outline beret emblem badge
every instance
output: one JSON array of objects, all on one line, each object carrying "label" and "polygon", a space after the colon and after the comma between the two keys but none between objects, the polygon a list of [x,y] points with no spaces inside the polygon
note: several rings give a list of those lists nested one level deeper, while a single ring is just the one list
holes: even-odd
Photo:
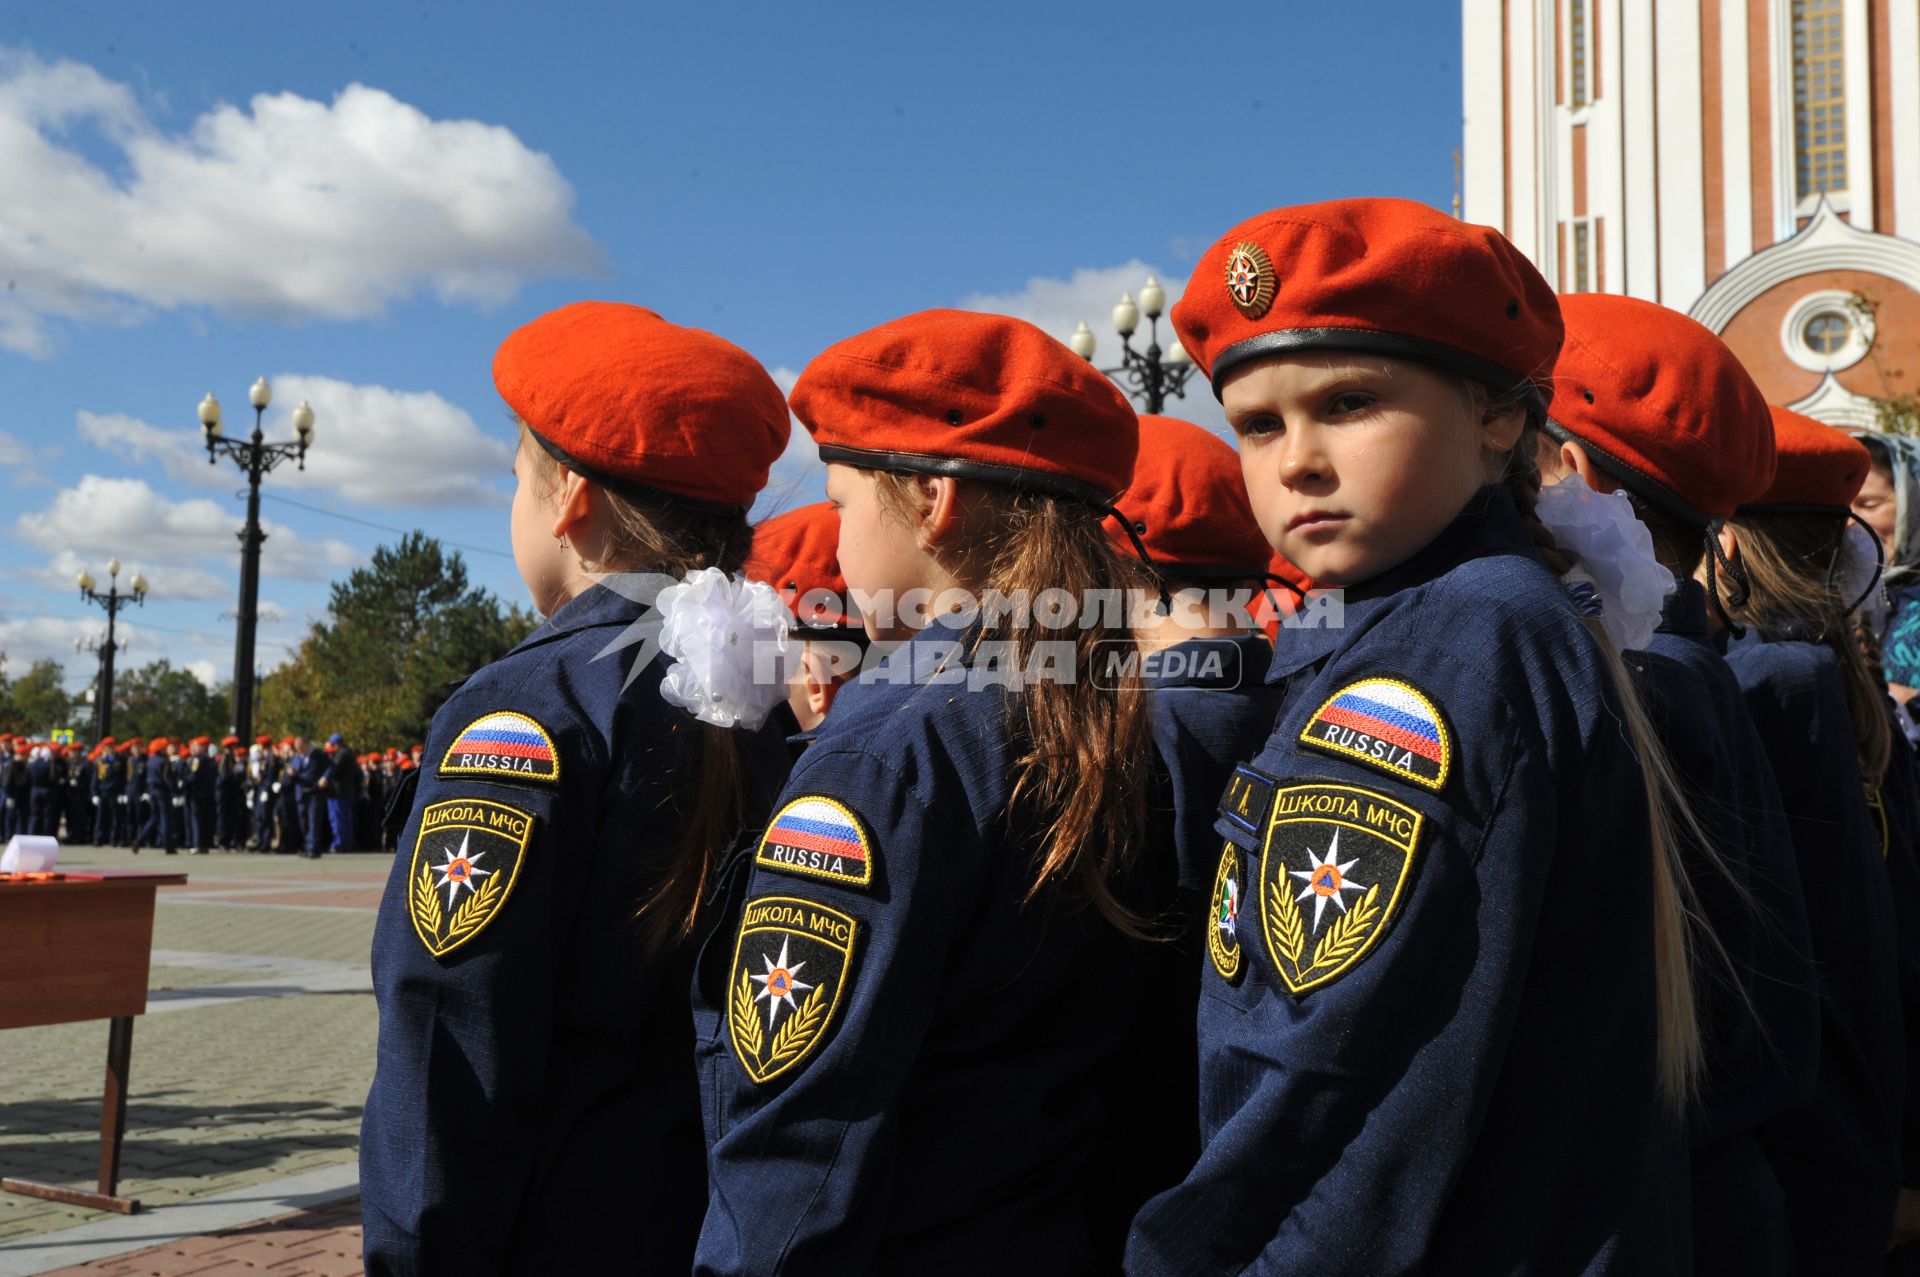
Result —
[{"label": "beret emblem badge", "polygon": [[1226,263],[1226,287],[1232,302],[1244,317],[1257,320],[1267,313],[1274,297],[1276,286],[1275,272],[1271,260],[1265,250],[1255,243],[1243,241],[1235,245]]}]

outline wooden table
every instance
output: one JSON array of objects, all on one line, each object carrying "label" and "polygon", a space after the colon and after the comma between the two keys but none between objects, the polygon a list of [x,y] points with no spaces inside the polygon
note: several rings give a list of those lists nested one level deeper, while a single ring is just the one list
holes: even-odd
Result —
[{"label": "wooden table", "polygon": [[102,1112],[98,1190],[93,1192],[10,1178],[0,1179],[0,1190],[132,1215],[140,1203],[116,1194],[125,1122],[133,1017],[146,1011],[156,888],[186,883],[182,873],[72,872],[44,881],[0,881],[0,1029],[104,1019],[110,1020]]}]

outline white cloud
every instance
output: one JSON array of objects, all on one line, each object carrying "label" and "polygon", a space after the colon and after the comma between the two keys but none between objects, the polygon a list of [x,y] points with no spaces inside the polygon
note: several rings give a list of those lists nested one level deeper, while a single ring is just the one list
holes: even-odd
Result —
[{"label": "white cloud", "polygon": [[[308,400],[315,412],[315,440],[302,470],[286,463],[274,472],[274,485],[329,492],[350,502],[409,509],[425,506],[506,506],[510,499],[500,486],[512,467],[512,445],[482,431],[469,414],[434,392],[398,390],[315,375],[286,373],[270,378],[275,400],[264,423],[264,435],[275,442],[294,438],[289,418],[294,405]],[[133,416],[79,411],[76,418],[82,440],[126,461],[159,461],[170,478],[205,488],[231,489],[237,471],[228,459],[209,467],[202,435],[196,429],[156,427]],[[232,439],[251,435],[253,411],[243,405],[227,413],[224,425]]]},{"label": "white cloud", "polygon": [[[238,564],[240,514],[207,499],[170,501],[139,479],[110,479],[88,473],[74,486],[60,490],[46,510],[19,515],[15,527],[17,538],[53,552],[69,550],[98,562],[119,555],[130,571],[138,567],[150,577],[155,597],[169,596],[169,571],[183,567],[193,588],[205,588],[202,561],[217,557]],[[362,556],[350,546],[337,540],[311,542],[271,520],[261,520],[267,536],[262,553],[262,575],[312,580],[330,580],[336,569],[357,564]]]},{"label": "white cloud", "polygon": [[[509,129],[472,120],[436,120],[379,89],[352,83],[327,104],[288,93],[256,95],[244,108],[223,104],[201,115],[183,134],[164,133],[127,88],[86,65],[0,48],[0,252],[0,347],[45,358],[56,344],[49,320],[131,324],[150,310],[203,307],[289,318],[358,319],[381,315],[391,303],[426,291],[447,302],[492,305],[507,301],[531,278],[590,270],[598,256],[591,238],[572,221],[573,190],[547,155],[529,149]],[[70,140],[81,129],[101,138],[112,153],[100,164]]]},{"label": "white cloud", "polygon": [[[231,599],[237,596],[237,556],[233,570],[226,578],[205,569],[171,565],[164,569],[165,589],[154,596],[170,599],[199,600]],[[97,579],[105,576],[104,561],[96,556],[84,556],[69,548],[58,550],[51,559],[24,569],[22,575],[41,583],[48,588],[64,592],[73,591],[78,573],[89,570]],[[145,568],[131,559],[123,571],[123,584],[136,571],[146,572]]]},{"label": "white cloud", "polygon": [[191,673],[205,686],[210,690],[217,689],[220,680],[213,661],[204,659],[185,662],[184,668]]},{"label": "white cloud", "polygon": [[[1121,339],[1112,323],[1112,311],[1124,293],[1137,299],[1149,275],[1158,278],[1165,292],[1168,311],[1184,290],[1185,278],[1179,273],[1170,276],[1150,264],[1135,259],[1119,266],[1077,269],[1067,278],[1033,277],[1018,291],[970,294],[959,302],[960,308],[1006,314],[1029,321],[1065,343],[1083,321],[1096,337],[1095,363],[1106,369],[1121,364]],[[1170,398],[1163,411],[1168,415],[1189,420],[1229,437],[1225,417],[1204,378],[1195,372],[1186,384],[1184,398]],[[1135,350],[1145,353],[1149,324],[1143,315],[1131,342]],[[1163,350],[1170,348],[1177,337],[1164,314],[1159,325],[1159,340]]]}]

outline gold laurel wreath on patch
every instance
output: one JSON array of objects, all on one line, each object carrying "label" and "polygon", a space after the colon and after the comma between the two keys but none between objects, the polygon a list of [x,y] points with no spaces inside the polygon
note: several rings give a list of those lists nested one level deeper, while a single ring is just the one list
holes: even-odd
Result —
[{"label": "gold laurel wreath on patch", "polygon": [[1286,869],[1283,861],[1275,878],[1275,889],[1266,893],[1267,926],[1279,955],[1287,959],[1298,971],[1304,943],[1304,927],[1302,915],[1286,881]]},{"label": "gold laurel wreath on patch", "polygon": [[769,1064],[781,1064],[803,1055],[824,1026],[827,1008],[824,997],[828,987],[824,984],[817,988],[801,1007],[775,1034],[768,1060]]},{"label": "gold laurel wreath on patch", "polygon": [[743,1052],[757,1058],[762,1050],[764,1039],[748,971],[742,967],[731,1010],[732,1029],[737,1048]]},{"label": "gold laurel wreath on patch", "polygon": [[428,864],[422,863],[420,876],[414,887],[413,903],[415,915],[428,930],[436,936],[440,933],[443,921],[442,909],[432,882],[432,877]]},{"label": "gold laurel wreath on patch", "polygon": [[1377,921],[1379,910],[1377,903],[1379,887],[1376,882],[1354,907],[1338,919],[1316,946],[1311,964],[1302,971],[1302,975],[1321,967],[1338,965],[1356,952]]},{"label": "gold laurel wreath on patch", "polygon": [[456,939],[478,928],[486,919],[501,889],[502,880],[497,872],[488,876],[485,883],[454,914],[448,929],[448,939]]}]

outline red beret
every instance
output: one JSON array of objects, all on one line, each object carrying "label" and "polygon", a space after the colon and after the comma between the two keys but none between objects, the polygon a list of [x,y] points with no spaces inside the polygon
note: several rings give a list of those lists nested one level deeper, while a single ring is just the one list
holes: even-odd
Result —
[{"label": "red beret", "polygon": [[1713,332],[1687,316],[1657,304],[1628,297],[1589,293],[1561,298],[1567,338],[1556,368],[1547,431],[1555,438],[1585,444],[1600,468],[1637,495],[1674,515],[1701,525],[1731,516],[1739,505],[1758,498],[1775,476],[1774,433],[1765,398],[1736,357]]},{"label": "red beret", "polygon": [[172,742],[167,737],[156,737],[147,742],[147,747],[149,751],[159,750],[163,749]]},{"label": "red beret", "polygon": [[607,302],[578,302],[548,313],[510,334],[494,356],[493,375],[500,394],[546,449],[571,469],[617,492],[624,489],[714,510],[743,511],[752,504],[789,439],[790,421],[781,391],[757,361],[733,344],[702,330],[677,326],[641,307]]},{"label": "red beret", "polygon": [[[1135,524],[1154,563],[1201,571],[1204,575],[1239,579],[1262,578],[1274,553],[1257,523],[1245,486],[1237,453],[1230,445],[1199,426],[1173,418],[1145,415],[1139,417],[1139,449],[1131,484],[1118,504],[1122,517]],[[1131,544],[1122,528],[1109,524],[1109,534],[1121,549],[1131,553]]]},{"label": "red beret", "polygon": [[1170,318],[1186,350],[1210,378],[1217,395],[1224,375],[1239,364],[1265,356],[1315,350],[1374,353],[1426,363],[1473,378],[1502,392],[1531,380],[1544,403],[1563,332],[1554,292],[1530,262],[1499,231],[1462,222],[1416,202],[1371,197],[1276,209],[1239,224],[1203,255]]},{"label": "red beret", "polygon": [[1030,323],[1000,315],[950,310],[920,312],[849,338],[825,350],[805,367],[791,395],[792,409],[813,435],[822,460],[872,468],[974,478],[1068,495],[1105,506],[1129,484],[1137,445],[1136,416],[1128,400],[1097,369]]},{"label": "red beret", "polygon": [[272,738],[267,735],[259,735],[254,739],[254,743],[258,745],[268,745],[272,744]]},{"label": "red beret", "polygon": [[196,736],[190,740],[189,744],[196,745],[207,745],[211,744],[211,739],[207,736]]},{"label": "red beret", "polygon": [[798,615],[802,597],[814,591],[829,591],[840,604],[832,609],[814,606],[798,618],[804,628],[861,628],[859,622],[850,616],[846,584],[837,559],[839,517],[831,502],[818,502],[764,520],[755,527],[751,554],[743,568],[747,576],[772,586]]},{"label": "red beret", "polygon": [[1845,516],[1872,466],[1870,454],[1862,443],[1843,431],[1786,408],[1772,406],[1778,466],[1772,483],[1762,495],[1741,507],[1741,513],[1786,513],[1828,511]]}]

